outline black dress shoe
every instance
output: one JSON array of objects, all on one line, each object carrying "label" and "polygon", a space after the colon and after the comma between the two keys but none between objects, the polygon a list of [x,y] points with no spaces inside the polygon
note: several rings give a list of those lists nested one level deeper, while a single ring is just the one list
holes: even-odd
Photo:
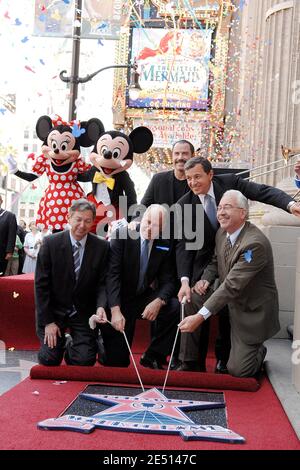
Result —
[{"label": "black dress shoe", "polygon": [[153,358],[148,355],[144,353],[140,359],[140,364],[144,367],[150,368],[153,369],[163,369],[163,366],[161,361],[157,359]]},{"label": "black dress shoe", "polygon": [[206,368],[205,367],[201,367],[200,364],[194,361],[186,361],[180,363],[177,368],[176,371],[187,371],[202,372],[206,372]]},{"label": "black dress shoe", "polygon": [[219,360],[216,365],[215,369],[215,373],[222,374],[227,374],[229,373],[227,367],[226,363],[224,361],[220,360]]},{"label": "black dress shoe", "polygon": [[181,361],[176,357],[173,357],[170,365],[170,370],[177,370],[177,368],[181,365]]}]

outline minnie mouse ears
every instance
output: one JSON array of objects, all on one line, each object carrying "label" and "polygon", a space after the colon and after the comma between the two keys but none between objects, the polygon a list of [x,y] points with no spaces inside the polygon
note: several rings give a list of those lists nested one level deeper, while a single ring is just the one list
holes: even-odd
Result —
[{"label": "minnie mouse ears", "polygon": [[[88,147],[94,144],[97,140],[100,134],[104,133],[104,127],[101,121],[97,118],[93,118],[85,122],[80,122],[80,130],[78,135],[72,132],[80,146],[84,147]],[[72,126],[75,123],[69,123],[61,121],[53,121],[49,116],[45,115],[39,118],[36,125],[36,133],[40,140],[45,141],[52,130],[59,125],[66,126],[67,131],[69,127],[72,131]]]},{"label": "minnie mouse ears", "polygon": [[46,139],[50,131],[53,127],[53,125],[52,121],[50,117],[46,115],[44,115],[39,118],[36,125],[36,133],[39,139],[43,141]]}]

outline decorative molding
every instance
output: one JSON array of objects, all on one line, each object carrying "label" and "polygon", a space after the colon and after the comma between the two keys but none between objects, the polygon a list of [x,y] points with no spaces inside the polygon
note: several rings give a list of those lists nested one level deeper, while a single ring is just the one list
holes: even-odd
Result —
[{"label": "decorative molding", "polygon": [[293,8],[294,6],[294,0],[288,0],[288,1],[280,3],[270,8],[266,13],[266,22],[270,16],[280,11],[287,9]]}]

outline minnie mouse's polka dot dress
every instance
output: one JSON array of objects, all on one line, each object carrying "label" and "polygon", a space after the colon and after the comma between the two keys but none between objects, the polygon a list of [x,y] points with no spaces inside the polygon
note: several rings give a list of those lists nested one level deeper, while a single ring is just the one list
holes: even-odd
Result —
[{"label": "minnie mouse's polka dot dress", "polygon": [[87,164],[79,157],[65,173],[57,173],[53,168],[50,161],[44,155],[40,155],[37,159],[32,168],[31,172],[39,176],[41,176],[45,171],[49,180],[49,184],[40,202],[36,222],[41,229],[48,228],[51,230],[63,230],[68,223],[67,218],[68,210],[74,200],[77,200],[85,196],[84,192],[77,181],[77,175],[90,169],[91,165]]}]

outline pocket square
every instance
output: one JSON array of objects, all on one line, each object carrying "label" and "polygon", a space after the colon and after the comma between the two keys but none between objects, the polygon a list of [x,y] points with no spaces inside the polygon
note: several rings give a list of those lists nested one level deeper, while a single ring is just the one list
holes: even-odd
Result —
[{"label": "pocket square", "polygon": [[250,263],[251,262],[253,258],[253,254],[252,250],[247,250],[244,254],[244,258],[246,262]]},{"label": "pocket square", "polygon": [[158,246],[157,244],[156,249],[164,251],[169,251],[170,248],[166,246]]}]

